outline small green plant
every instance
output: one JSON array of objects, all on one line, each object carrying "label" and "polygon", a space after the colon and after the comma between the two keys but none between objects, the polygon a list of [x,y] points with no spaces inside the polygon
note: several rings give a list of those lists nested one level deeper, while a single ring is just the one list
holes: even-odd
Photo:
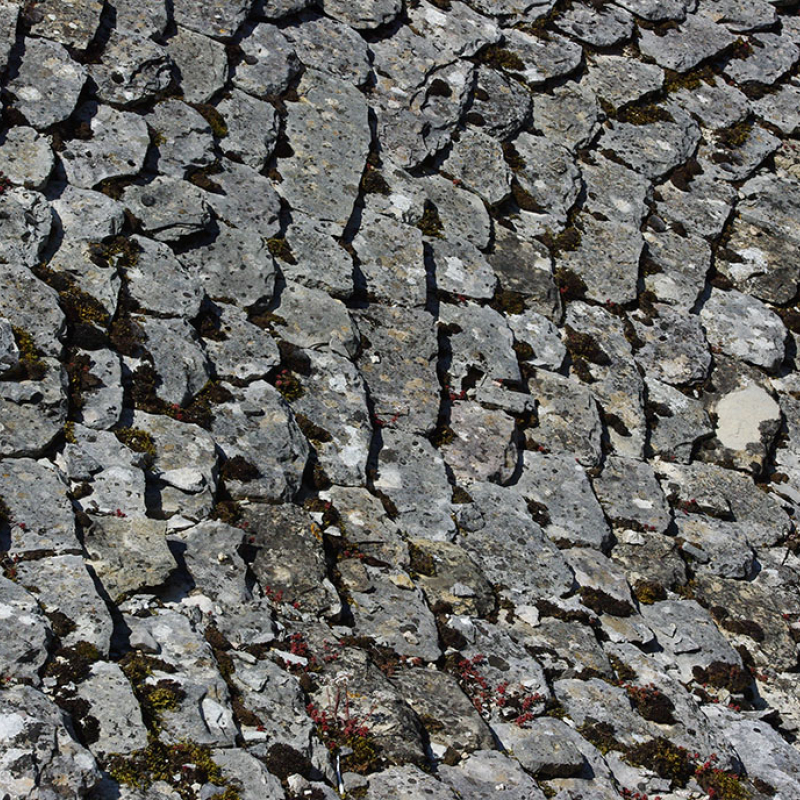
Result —
[{"label": "small green plant", "polygon": [[442,238],[443,226],[436,206],[429,201],[426,201],[421,219],[417,222],[416,226],[424,235],[435,238]]}]

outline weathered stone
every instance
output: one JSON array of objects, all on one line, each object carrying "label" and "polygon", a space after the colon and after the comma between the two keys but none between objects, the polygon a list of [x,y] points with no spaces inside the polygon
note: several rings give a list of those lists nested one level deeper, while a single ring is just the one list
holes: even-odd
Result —
[{"label": "weathered stone", "polygon": [[599,463],[601,456],[601,438],[603,430],[595,399],[587,388],[577,381],[568,379],[554,373],[539,370],[528,382],[529,392],[537,400],[539,425],[530,435],[538,445],[556,452],[572,453],[579,463],[585,466],[593,466]]},{"label": "weathered stone", "polygon": [[180,100],[167,100],[157,104],[151,113],[144,117],[153,132],[156,146],[157,168],[162,175],[182,177],[191,170],[199,170],[210,167],[215,160],[213,135],[209,124],[198,112]]},{"label": "weathered stone", "polygon": [[300,348],[329,351],[346,358],[352,358],[359,349],[359,334],[347,309],[342,302],[330,297],[324,292],[287,281],[272,306],[277,317],[273,325],[278,336]]},{"label": "weathered stone", "polygon": [[524,452],[523,457],[523,468],[516,487],[528,503],[538,510],[537,518],[548,537],[561,547],[574,546],[605,548],[610,542],[611,532],[584,469],[571,457],[565,454],[548,454],[537,452]]},{"label": "weathered stone", "polygon": [[351,2],[344,0],[323,0],[322,5],[324,10],[327,15],[347,24],[358,30],[372,30],[388,24],[398,17],[402,11],[402,0],[358,0]]},{"label": "weathered stone", "polygon": [[283,33],[295,47],[296,53],[301,63],[307,67],[327,72],[342,79],[351,81],[356,87],[365,84],[369,78],[371,71],[367,45],[363,38],[345,24],[322,17],[297,26],[283,29]]},{"label": "weathered stone", "polygon": [[148,454],[148,470],[157,481],[155,486],[151,484],[148,488],[148,503],[165,516],[179,514],[186,519],[199,520],[211,511],[217,486],[217,455],[213,438],[199,426],[179,421],[163,415],[152,415],[136,410],[131,421],[132,431],[142,431],[152,438],[153,452]]},{"label": "weathered stone", "polygon": [[573,587],[573,574],[563,557],[532,518],[523,499],[514,489],[483,483],[470,486],[470,493],[475,503],[458,508],[460,530],[457,541],[475,560],[479,561],[486,577],[500,589],[501,593],[517,605],[535,605],[538,599],[552,599],[567,594]]},{"label": "weathered stone", "polygon": [[263,381],[256,381],[241,388],[228,387],[234,396],[230,401],[215,406],[211,431],[216,443],[229,460],[239,455],[257,468],[259,476],[246,480],[226,479],[226,487],[234,499],[250,498],[270,502],[289,500],[299,488],[308,455],[308,445],[296,423],[288,405],[273,386]]},{"label": "weathered stone", "polygon": [[606,101],[614,110],[639,100],[661,89],[664,81],[664,71],[655,64],[645,63],[615,55],[593,54],[587,65],[588,69],[586,77],[581,81],[602,101]]},{"label": "weathered stone", "polygon": [[486,375],[491,381],[518,383],[521,379],[518,363],[513,348],[513,335],[506,321],[501,314],[488,306],[441,304],[439,314],[439,322],[448,331],[449,357],[447,367],[448,383],[458,390],[469,375],[477,374]]},{"label": "weathered stone", "polygon": [[147,126],[140,115],[115,110],[109,106],[90,103],[76,111],[78,119],[89,126],[92,134],[88,141],[73,139],[61,154],[64,169],[71,184],[78,187],[89,189],[106,179],[134,175],[142,169],[150,142]]},{"label": "weathered stone", "polygon": [[775,495],[753,490],[753,482],[751,478],[736,471],[724,469],[713,465],[698,463],[682,466],[660,462],[657,466],[663,489],[670,497],[670,502],[696,513],[708,514],[715,517],[748,523],[750,541],[757,547],[774,544],[789,532],[790,525],[789,520],[778,499]]},{"label": "weathered stone", "polygon": [[553,143],[545,137],[535,137],[523,132],[512,143],[520,157],[523,165],[516,173],[517,180],[530,199],[525,201],[532,206],[520,204],[525,210],[546,214],[552,217],[552,224],[561,227],[566,223],[568,213],[575,202],[581,189],[580,171],[576,165],[574,157],[561,145]]},{"label": "weathered stone", "polygon": [[703,239],[689,235],[684,237],[667,230],[662,232],[646,231],[644,235],[645,243],[645,270],[644,281],[646,289],[653,292],[660,301],[688,310],[693,308],[705,286],[707,275],[711,265],[711,248]]},{"label": "weathered stone", "polygon": [[[559,330],[552,322],[542,315],[534,311],[526,311],[520,314],[511,314],[507,316],[508,323],[512,330],[515,340],[515,349],[521,361],[530,365],[556,371],[560,370],[566,355],[566,349],[561,339]],[[520,346],[530,348],[530,353],[523,351]]]},{"label": "weathered stone", "polygon": [[39,672],[44,665],[48,655],[47,646],[50,636],[47,620],[35,597],[19,584],[0,575],[0,630],[2,645],[0,649],[0,670],[7,679],[25,681],[37,686],[39,682]]},{"label": "weathered stone", "polygon": [[[17,285],[28,273],[23,267],[31,267],[38,263],[51,232],[53,224],[52,209],[41,194],[23,189],[17,188],[5,192],[0,198],[0,256],[9,266],[4,266],[12,275],[10,282]],[[24,307],[25,303],[13,302],[16,307]],[[20,272],[20,279],[13,275],[18,268]],[[28,281],[33,281],[32,276]]]},{"label": "weathered stone", "polygon": [[762,126],[748,126],[744,124],[740,134],[741,138],[734,138],[734,144],[724,138],[725,131],[717,135],[714,143],[704,142],[698,150],[697,157],[702,168],[709,178],[727,181],[742,181],[752,177],[760,165],[780,147],[780,139]]},{"label": "weathered stone", "polygon": [[295,155],[280,162],[280,171],[284,181],[279,184],[280,192],[293,208],[305,212],[330,225],[332,234],[341,234],[350,216],[368,152],[370,137],[365,99],[353,85],[313,70],[307,70],[298,88],[300,102],[289,105],[286,123],[286,136]]},{"label": "weathered stone", "polygon": [[749,775],[762,777],[761,780],[778,791],[776,797],[790,797],[800,789],[800,762],[796,749],[789,745],[776,729],[764,720],[744,718],[734,712],[715,706],[707,706],[702,709],[713,724],[723,729],[727,737],[735,749]]},{"label": "weathered stone", "polygon": [[575,225],[581,239],[575,248],[559,254],[556,267],[567,270],[579,276],[586,286],[586,297],[601,303],[609,302],[625,305],[637,297],[639,260],[644,244],[641,232],[630,224],[599,220],[589,215],[581,215]]},{"label": "weathered stone", "polygon": [[612,6],[602,6],[598,8],[575,6],[557,18],[556,25],[563,32],[576,38],[583,43],[598,47],[612,47],[630,39],[633,34],[633,17],[623,9]]},{"label": "weathered stone", "polygon": [[38,129],[44,129],[69,117],[75,108],[86,79],[86,68],[71,60],[67,51],[63,46],[55,42],[37,38],[27,38],[21,64],[18,72],[8,85],[8,89],[15,98],[14,107],[23,114],[31,126]]},{"label": "weathered stone", "polygon": [[368,342],[358,360],[359,368],[367,385],[377,418],[386,423],[397,415],[393,424],[404,429],[428,433],[435,427],[439,408],[439,389],[436,377],[436,360],[438,356],[438,346],[433,317],[421,310],[396,308],[374,305],[353,314],[359,329]]},{"label": "weathered stone", "polygon": [[618,527],[649,530],[664,533],[670,524],[672,518],[666,501],[657,481],[652,467],[646,463],[615,457],[609,457],[600,476],[593,481],[593,487],[609,519]]},{"label": "weathered stone", "polygon": [[73,646],[82,641],[88,642],[96,647],[99,652],[107,655],[113,626],[111,617],[95,587],[93,579],[87,569],[82,555],[64,555],[21,562],[17,568],[19,582],[36,595],[38,601],[46,613],[60,612],[75,625],[70,632],[59,637],[64,646]]},{"label": "weathered stone", "polygon": [[784,358],[786,329],[779,317],[756,299],[735,291],[726,292],[714,289],[699,313],[706,331],[707,338],[712,346],[720,348],[722,352],[769,370],[776,370]]},{"label": "weathered stone", "polygon": [[194,328],[185,319],[148,317],[142,324],[146,338],[145,346],[152,357],[153,368],[158,376],[155,388],[155,395],[167,403],[182,406],[189,404],[211,378],[210,363]]},{"label": "weathered stone", "polygon": [[580,740],[580,735],[562,720],[546,717],[540,717],[530,723],[530,727],[520,727],[507,723],[497,727],[496,731],[504,748],[513,750],[515,757],[527,771],[538,779],[561,778],[577,775],[582,771],[585,761],[583,755],[576,744],[576,740]]},{"label": "weathered stone", "polygon": [[800,115],[797,110],[800,105],[800,87],[791,82],[779,86],[776,92],[752,101],[752,107],[754,111],[761,119],[778,128],[786,135],[793,135],[800,126]]},{"label": "weathered stone", "polygon": [[352,257],[335,238],[322,230],[324,223],[319,224],[306,215],[293,212],[286,234],[286,240],[292,249],[292,258],[281,262],[281,270],[287,278],[315,289],[320,289],[337,298],[345,300],[351,297],[354,291],[354,267]]},{"label": "weathered stone", "polygon": [[460,546],[447,542],[439,542],[428,539],[415,539],[408,542],[411,556],[409,567],[412,571],[422,569],[422,573],[415,575],[414,582],[422,588],[428,602],[432,607],[441,602],[449,604],[455,614],[467,614],[473,616],[484,616],[494,610],[495,600],[491,586],[475,563]]},{"label": "weathered stone", "polygon": [[523,63],[523,68],[517,71],[530,86],[540,85],[551,79],[565,76],[576,70],[580,64],[582,56],[582,47],[559,34],[551,34],[546,40],[511,28],[506,35],[506,47],[520,58]]},{"label": "weathered stone", "polygon": [[192,274],[193,280],[199,281],[207,294],[212,300],[234,304],[245,308],[272,298],[275,282],[276,264],[262,238],[255,233],[221,225],[213,240],[204,242],[202,246],[180,252],[179,260]]},{"label": "weathered stone", "polygon": [[48,179],[53,168],[54,160],[49,138],[38,134],[34,129],[26,127],[16,127],[7,131],[0,149],[0,170],[10,182],[31,189],[41,189]]},{"label": "weathered stone", "polygon": [[619,158],[638,172],[652,180],[657,180],[687,160],[694,152],[701,138],[699,126],[684,112],[675,105],[668,107],[674,121],[659,121],[640,125],[622,122],[612,122],[608,128],[604,130],[598,142],[599,150],[609,149]]},{"label": "weathered stone", "polygon": [[548,138],[572,150],[587,146],[599,129],[600,109],[595,95],[587,82],[576,83],[570,82],[553,89],[552,94],[541,94],[536,97],[534,107],[534,125]]},{"label": "weathered stone", "polygon": [[678,222],[694,235],[709,238],[716,238],[722,231],[732,208],[737,192],[725,183],[700,176],[691,181],[684,191],[671,183],[664,183],[659,188],[660,199],[657,205],[658,214]]},{"label": "weathered stone", "polygon": [[143,35],[116,30],[112,31],[104,50],[103,63],[90,65],[89,72],[97,86],[97,96],[100,101],[129,106],[154,98],[166,90],[173,81],[174,66],[165,49]]},{"label": "weathered stone", "polygon": [[646,381],[648,401],[648,420],[650,428],[649,445],[654,454],[664,458],[686,464],[690,463],[695,446],[700,440],[708,437],[714,430],[708,414],[699,400],[695,400],[673,387],[648,377]]},{"label": "weathered stone", "polygon": [[383,445],[378,455],[378,474],[373,486],[388,497],[396,509],[398,524],[407,535],[441,541],[451,539],[455,530],[450,499],[451,491],[444,462],[436,449],[424,438],[385,428],[381,435]]},{"label": "weathered stone", "polygon": [[726,75],[739,84],[749,83],[772,84],[780,78],[793,67],[800,57],[800,48],[791,36],[784,33],[758,33],[749,38],[749,49],[744,58],[730,58],[724,70]]},{"label": "weathered stone", "polygon": [[277,343],[271,334],[251,323],[244,311],[229,305],[222,305],[220,309],[220,314],[213,338],[204,338],[204,346],[214,367],[216,375],[224,379],[236,381],[248,381],[254,379],[265,379],[270,371],[280,363],[280,356]]},{"label": "weathered stone", "polygon": [[62,366],[53,360],[47,359],[40,362],[45,371],[42,379],[37,381],[5,382],[0,383],[0,457],[39,457],[50,447],[57,437],[66,420],[67,404],[67,378]]},{"label": "weathered stone", "polygon": [[452,441],[441,444],[441,449],[448,467],[452,470],[457,483],[468,483],[473,480],[488,481],[505,484],[511,481],[516,470],[518,457],[514,419],[501,411],[487,410],[476,404],[462,402],[452,405],[449,424],[455,435]]},{"label": "weathered stone", "polygon": [[532,110],[532,99],[530,94],[521,84],[497,71],[481,65],[477,71],[475,96],[471,107],[473,114],[478,116],[473,118],[473,124],[479,124],[484,132],[503,140],[511,137],[519,131],[530,117]]},{"label": "weathered stone", "polygon": [[619,0],[618,4],[638,16],[652,22],[660,22],[670,20],[683,20],[687,10],[692,4],[689,0]]},{"label": "weathered stone", "polygon": [[313,447],[320,466],[331,481],[336,485],[357,486],[364,485],[367,461],[372,439],[372,432],[367,403],[366,386],[357,368],[342,355],[311,350],[307,354],[309,361],[309,374],[300,376],[299,380],[306,393],[293,402],[293,410]]},{"label": "weathered stone", "polygon": [[3,776],[5,790],[17,797],[31,797],[35,793],[43,797],[59,797],[65,788],[76,797],[87,796],[100,779],[100,773],[90,752],[76,741],[67,717],[51,699],[32,687],[20,685],[6,688],[0,696],[0,772]]},{"label": "weathered stone", "polygon": [[428,662],[435,662],[441,654],[438,642],[435,619],[427,606],[422,592],[414,586],[408,575],[402,572],[391,571],[387,574],[374,567],[365,566],[366,578],[365,585],[358,586],[348,583],[346,568],[348,561],[340,562],[340,572],[345,586],[352,597],[350,605],[356,635],[371,637],[377,644],[391,648],[395,652],[408,658],[420,658]]},{"label": "weathered stone", "polygon": [[338,596],[333,586],[327,578],[324,550],[318,536],[318,530],[306,512],[296,506],[286,505],[281,506],[251,505],[243,509],[243,518],[248,524],[249,535],[253,536],[256,555],[252,567],[254,574],[263,587],[269,587],[273,591],[282,591],[288,603],[299,602],[304,609],[314,614],[335,613],[339,604]]},{"label": "weathered stone", "polygon": [[565,326],[566,342],[571,351],[573,372],[578,372],[582,380],[588,381],[602,411],[610,443],[617,454],[637,459],[642,458],[646,437],[646,420],[644,410],[644,386],[621,320],[603,307],[574,302],[569,305]]},{"label": "weathered stone", "polygon": [[473,245],[466,241],[447,241],[434,238],[428,242],[435,271],[435,285],[438,290],[475,299],[490,299],[494,296],[497,279],[485,256]]},{"label": "weathered stone", "polygon": [[453,144],[450,152],[443,164],[443,170],[450,174],[464,186],[474,191],[491,205],[499,203],[506,199],[510,193],[511,172],[504,160],[502,148],[494,138],[477,130],[469,128]]},{"label": "weathered stone", "polygon": [[695,666],[704,669],[717,662],[741,668],[741,658],[720,633],[707,611],[694,600],[665,600],[641,607],[641,613],[656,635],[665,655],[675,667],[680,680],[684,682],[692,680]]},{"label": "weathered stone", "polygon": [[651,58],[661,67],[682,73],[688,72],[701,62],[720,53],[734,42],[735,37],[723,27],[700,15],[689,15],[676,29],[668,31],[662,35],[658,32],[640,28],[639,48],[643,54]]},{"label": "weathered stone", "polygon": [[654,314],[648,317],[642,311],[631,314],[630,319],[640,344],[634,356],[644,369],[648,376],[674,386],[705,381],[711,366],[711,357],[700,320],[698,316],[674,310],[669,306],[653,306]]},{"label": "weathered stone", "polygon": [[58,198],[52,201],[51,206],[55,214],[56,229],[62,232],[65,238],[90,242],[98,241],[108,236],[115,236],[122,232],[124,221],[124,208],[120,203],[99,192],[76,188],[69,185],[63,185],[58,188],[59,193]]},{"label": "weathered stone", "polygon": [[149,184],[132,186],[126,190],[123,200],[125,205],[142,223],[143,231],[158,241],[173,242],[185,236],[201,232],[209,223],[211,219],[205,193],[187,182],[168,177],[157,177]]},{"label": "weathered stone", "polygon": [[276,110],[268,103],[261,101],[235,88],[216,107],[223,119],[227,132],[219,145],[228,157],[239,158],[246,165],[258,171],[262,169],[274,150],[278,134],[278,116]]},{"label": "weathered stone", "polygon": [[676,102],[687,112],[696,118],[706,127],[712,129],[728,128],[743,122],[751,112],[750,103],[745,95],[735,87],[728,84],[715,77],[702,82],[695,89],[683,88],[673,95]]},{"label": "weathered stone", "polygon": [[191,276],[166,244],[155,242],[145,237],[135,236],[130,238],[138,249],[136,263],[126,269],[126,284],[130,297],[144,310],[166,316],[176,315],[188,318],[196,316],[199,311],[202,300],[202,290],[199,277]]},{"label": "weathered stone", "polygon": [[4,461],[0,479],[0,495],[9,511],[8,516],[9,536],[7,550],[11,556],[50,550],[55,556],[78,552],[80,547],[76,534],[72,509],[66,495],[67,488],[55,470],[30,459],[19,458]]},{"label": "weathered stone", "polygon": [[456,800],[457,795],[453,789],[413,765],[390,767],[383,771],[370,776],[368,790],[364,797],[368,800],[378,800],[389,796],[394,797],[398,800]]},{"label": "weathered stone", "polygon": [[166,50],[176,66],[185,101],[189,103],[207,103],[226,83],[229,70],[227,56],[224,46],[205,36],[179,26],[176,35],[168,40]]},{"label": "weathered stone", "polygon": [[95,350],[93,351],[79,351],[78,355],[89,359],[88,368],[90,374],[99,381],[99,386],[81,392],[82,405],[76,415],[81,423],[91,428],[110,429],[118,423],[122,412],[124,391],[122,384],[122,372],[119,355],[108,350]]},{"label": "weathered stone", "polygon": [[149,38],[160,39],[166,31],[169,21],[165,0],[115,0],[116,28],[121,31],[140,35]]},{"label": "weathered stone", "polygon": [[189,574],[195,594],[201,593],[227,612],[237,613],[242,606],[253,598],[247,583],[247,566],[238,551],[243,543],[245,535],[243,530],[218,521],[209,520],[172,535],[169,540],[170,550],[178,556]]},{"label": "weathered stone", "polygon": [[746,579],[751,573],[754,561],[754,554],[747,540],[747,527],[741,523],[699,517],[695,515],[688,517],[679,515],[676,519],[679,535],[683,541],[681,549],[697,563],[696,570],[728,578]]},{"label": "weathered stone", "polygon": [[106,591],[113,598],[127,593],[162,586],[177,565],[167,545],[166,535],[166,524],[162,521],[146,519],[127,519],[114,516],[95,516],[90,528],[84,532],[85,544],[91,565]]},{"label": "weathered stone", "polygon": [[252,6],[252,0],[209,0],[209,2],[194,0],[174,0],[173,14],[178,24],[204,35],[225,40],[231,38],[246,18]]},{"label": "weathered stone", "polygon": [[710,2],[706,0],[702,0],[698,4],[698,13],[706,16],[716,22],[725,26],[735,33],[743,33],[772,27],[778,18],[773,4],[764,0],[726,0]]},{"label": "weathered stone", "polygon": [[399,223],[389,217],[375,213],[367,206],[362,214],[359,232],[353,240],[353,247],[359,260],[359,267],[364,279],[364,289],[373,301],[412,307],[424,307],[427,295],[427,279],[424,258],[422,233],[416,228]]},{"label": "weathered stone", "polygon": [[443,780],[452,787],[466,800],[476,800],[481,797],[491,795],[501,800],[541,800],[544,796],[533,779],[525,771],[515,759],[508,755],[494,750],[480,750],[473,753],[456,767],[439,765],[439,773]]}]

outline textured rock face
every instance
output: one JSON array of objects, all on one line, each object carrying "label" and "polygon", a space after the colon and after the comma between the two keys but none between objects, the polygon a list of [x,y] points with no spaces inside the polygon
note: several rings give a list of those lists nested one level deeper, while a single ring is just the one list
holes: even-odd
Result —
[{"label": "textured rock face", "polygon": [[0,4],[0,531],[0,799],[5,800],[331,800],[342,797],[376,800],[614,800],[796,800],[800,795],[800,549],[796,523],[800,493],[800,26],[796,0],[9,0]]}]

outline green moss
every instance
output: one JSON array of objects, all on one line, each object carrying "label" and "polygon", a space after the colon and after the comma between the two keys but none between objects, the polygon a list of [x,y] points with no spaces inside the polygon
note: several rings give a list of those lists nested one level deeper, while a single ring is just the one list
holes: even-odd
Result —
[{"label": "green moss", "polygon": [[295,374],[290,370],[285,367],[279,370],[274,379],[274,385],[277,390],[287,402],[292,402],[302,397],[305,393],[303,386]]},{"label": "green moss", "polygon": [[554,256],[564,252],[568,252],[575,251],[580,245],[582,238],[581,230],[576,225],[572,224],[559,233],[555,234],[548,230],[540,237],[542,242],[545,244]]},{"label": "green moss", "polygon": [[267,240],[267,245],[270,252],[275,258],[291,265],[297,264],[296,259],[293,254],[291,247],[286,239],[282,237],[272,237]]},{"label": "green moss", "polygon": [[523,211],[534,213],[546,213],[546,208],[536,201],[532,195],[515,180],[511,183],[512,195],[518,207]]},{"label": "green moss", "polygon": [[409,543],[408,547],[409,551],[410,565],[411,572],[421,576],[431,577],[436,575],[436,571],[435,562],[432,556],[415,543]]},{"label": "green moss", "polygon": [[144,430],[127,427],[114,430],[116,438],[134,452],[145,454],[150,463],[155,460],[157,453],[152,435]]},{"label": "green moss", "polygon": [[82,323],[98,325],[102,327],[107,327],[111,320],[110,315],[102,304],[96,298],[80,289],[73,278],[65,273],[53,271],[43,263],[33,269],[34,274],[58,293],[62,309],[68,321],[74,325]]},{"label": "green moss", "polygon": [[135,751],[127,756],[113,755],[108,758],[107,769],[113,779],[122,784],[145,790],[158,781],[163,781],[173,788],[184,800],[196,800],[197,794],[194,786],[210,783],[224,788],[226,784],[220,767],[212,760],[210,747],[187,741],[172,745],[167,745],[154,738],[145,749]]},{"label": "green moss", "polygon": [[715,136],[718,144],[728,149],[732,149],[742,146],[749,138],[753,128],[753,123],[750,121],[744,121],[727,128],[716,131]]},{"label": "green moss", "polygon": [[639,603],[645,605],[651,605],[659,601],[667,600],[667,593],[665,588],[658,582],[647,580],[638,580],[633,587],[633,593]]},{"label": "green moss", "polygon": [[501,313],[508,315],[516,315],[524,313],[526,308],[525,303],[525,297],[523,294],[508,290],[498,287],[490,304],[493,309]]},{"label": "green moss", "polygon": [[714,85],[715,81],[715,76],[713,71],[710,66],[706,65],[696,69],[685,73],[681,73],[670,70],[665,70],[664,90],[668,93],[673,93],[685,89],[693,91],[700,88],[701,84]]},{"label": "green moss", "polygon": [[80,683],[88,677],[92,664],[100,659],[100,653],[94,645],[85,641],[81,641],[72,646],[61,648],[55,652],[52,659],[45,667],[43,676],[54,678],[58,686],[62,686],[72,683]]},{"label": "green moss", "polygon": [[505,162],[513,172],[520,172],[525,168],[526,164],[525,160],[519,153],[512,142],[504,142],[502,145],[502,150]]},{"label": "green moss", "polygon": [[661,777],[670,781],[675,785],[684,787],[693,776],[695,771],[695,766],[688,752],[685,748],[675,745],[663,736],[629,748],[626,753],[625,760],[636,766],[641,766],[653,771]]},{"label": "green moss", "polygon": [[612,597],[602,590],[591,587],[583,587],[580,592],[581,596],[581,603],[594,611],[598,614],[608,614],[614,616],[624,617],[629,616],[634,613],[634,609],[629,602]]},{"label": "green moss", "polygon": [[257,466],[248,461],[242,455],[237,455],[225,460],[220,471],[220,476],[224,481],[251,482],[261,477],[261,473]]},{"label": "green moss", "polygon": [[193,107],[206,121],[217,139],[227,138],[229,131],[224,118],[217,108],[209,104],[196,104]]},{"label": "green moss", "polygon": [[614,726],[606,722],[597,722],[588,719],[578,728],[578,732],[604,755],[612,751],[624,751],[625,747],[616,739]]},{"label": "green moss", "polygon": [[640,105],[642,106],[632,105],[628,106],[617,112],[616,117],[618,121],[639,126],[660,122],[674,122],[672,115],[664,108],[656,104]]},{"label": "green moss", "polygon": [[474,498],[464,489],[458,486],[454,486],[452,493],[451,502],[458,505],[472,503]]},{"label": "green moss", "polygon": [[424,235],[435,238],[442,238],[442,234],[443,226],[435,205],[429,201],[426,201],[421,219],[417,222],[416,226]]},{"label": "green moss", "polygon": [[317,445],[331,442],[333,439],[332,435],[325,429],[313,423],[307,416],[299,413],[295,415],[295,420],[306,438],[313,444]]},{"label": "green moss", "polygon": [[256,309],[250,309],[248,312],[248,319],[250,323],[255,325],[260,328],[274,334],[276,333],[275,326],[284,326],[287,324],[285,318],[266,310]]},{"label": "green moss", "polygon": [[437,448],[451,444],[456,438],[456,432],[448,425],[443,423],[438,425],[434,431],[430,436],[431,443]]},{"label": "green moss", "polygon": [[380,171],[374,168],[367,166],[362,178],[360,187],[363,194],[372,194],[389,195],[391,192],[389,185]]},{"label": "green moss", "polygon": [[525,70],[525,65],[519,55],[512,51],[497,45],[490,45],[482,50],[477,57],[479,62],[494,69],[499,69],[511,72],[521,72]]},{"label": "green moss", "polygon": [[34,344],[33,340],[30,334],[19,326],[12,326],[12,329],[19,353],[19,377],[23,379],[36,380],[40,380],[45,375],[47,368]]},{"label": "green moss", "polygon": [[565,328],[566,338],[565,344],[568,351],[573,358],[580,358],[597,365],[604,366],[608,366],[611,362],[610,358],[591,335],[579,332],[574,329],[570,326],[566,324]]},{"label": "green moss", "polygon": [[737,666],[714,660],[706,669],[698,666],[693,667],[693,677],[698,683],[711,685],[716,688],[725,689],[735,694],[745,691],[752,684],[752,678],[747,671]]}]

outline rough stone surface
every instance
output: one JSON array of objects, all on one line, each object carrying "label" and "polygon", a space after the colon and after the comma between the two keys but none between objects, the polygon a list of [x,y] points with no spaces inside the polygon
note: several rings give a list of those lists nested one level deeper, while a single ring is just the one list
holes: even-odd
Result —
[{"label": "rough stone surface", "polygon": [[0,156],[0,794],[14,800],[190,800],[366,797],[370,800],[613,800],[624,797],[794,800],[800,793],[799,631],[800,345],[799,0],[109,0],[0,1],[0,60],[5,88]]}]

